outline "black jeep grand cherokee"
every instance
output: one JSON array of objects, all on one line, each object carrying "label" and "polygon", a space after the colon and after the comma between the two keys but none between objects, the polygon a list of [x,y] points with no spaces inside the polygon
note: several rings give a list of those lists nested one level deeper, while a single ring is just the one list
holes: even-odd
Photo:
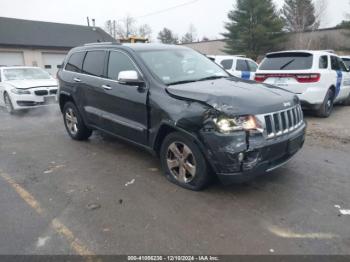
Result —
[{"label": "black jeep grand cherokee", "polygon": [[102,43],[86,45],[71,50],[58,74],[59,82],[59,102],[67,131],[72,138],[78,140],[88,139],[95,128],[137,144],[159,155],[165,175],[171,181],[183,187],[193,190],[199,190],[209,183],[213,170],[223,183],[247,180],[255,176],[272,170],[286,163],[303,145],[306,126],[297,96],[276,87],[239,79],[231,76],[208,58],[188,48],[168,45],[140,44],[125,45]]}]

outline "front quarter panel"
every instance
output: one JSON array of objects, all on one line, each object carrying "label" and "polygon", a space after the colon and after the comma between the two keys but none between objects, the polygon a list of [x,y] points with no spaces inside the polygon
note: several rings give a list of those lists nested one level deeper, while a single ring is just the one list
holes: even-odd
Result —
[{"label": "front quarter panel", "polygon": [[227,154],[227,152],[234,153],[240,152],[247,149],[246,132],[236,132],[231,134],[225,135],[218,133],[215,129],[212,119],[222,114],[215,109],[203,103],[192,100],[185,100],[176,98],[169,95],[164,89],[151,92],[149,97],[150,115],[150,141],[153,148],[157,148],[157,139],[158,133],[163,125],[169,126],[176,130],[180,131],[187,134],[193,138],[205,156],[215,173],[224,172],[232,172],[239,171],[240,167],[237,159],[231,158],[231,154]]},{"label": "front quarter panel", "polygon": [[5,82],[1,82],[0,85],[0,104],[1,106],[5,106],[4,97],[5,92],[8,93],[9,96],[12,102],[13,103],[14,103],[11,90],[13,88],[15,88],[9,84]]}]

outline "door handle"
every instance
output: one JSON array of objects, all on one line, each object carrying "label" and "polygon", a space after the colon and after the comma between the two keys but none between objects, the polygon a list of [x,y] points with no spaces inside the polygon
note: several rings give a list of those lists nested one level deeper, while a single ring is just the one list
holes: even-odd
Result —
[{"label": "door handle", "polygon": [[111,86],[107,85],[102,85],[101,87],[106,90],[110,90],[113,88]]},{"label": "door handle", "polygon": [[76,78],[73,79],[74,81],[78,83],[82,82],[81,79],[80,79],[76,77]]}]

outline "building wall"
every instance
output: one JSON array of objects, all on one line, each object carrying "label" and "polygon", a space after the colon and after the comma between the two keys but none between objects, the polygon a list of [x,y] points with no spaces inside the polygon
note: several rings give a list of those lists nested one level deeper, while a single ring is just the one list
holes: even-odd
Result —
[{"label": "building wall", "polygon": [[[13,60],[8,57],[12,57],[10,52],[22,53],[22,55],[24,66],[37,66],[42,68],[55,77],[65,57],[69,50],[63,50],[41,49],[37,49],[21,48],[23,49],[15,48],[0,48],[0,57],[2,56],[1,54],[7,53],[7,61]],[[0,65],[21,65],[14,61],[10,64],[2,63],[5,61],[1,60]],[[19,57],[19,55],[16,56]],[[18,61],[18,59],[15,60]]]},{"label": "building wall", "polygon": [[[315,31],[306,32],[300,33],[292,33],[288,34],[286,40],[280,43],[279,50],[295,50],[299,49],[322,50],[333,50],[340,54],[350,54],[350,31],[342,29],[336,29],[323,29]],[[226,55],[223,51],[225,44],[224,39],[218,40],[199,42],[192,43],[188,44],[184,44],[184,46],[187,46],[207,55]],[[265,54],[261,54],[262,56]]]},{"label": "building wall", "polygon": [[44,68],[42,53],[53,53],[62,54],[66,55],[67,54],[69,50],[63,50],[65,51],[60,50],[44,49],[28,49],[22,48],[24,49],[12,48],[0,48],[0,52],[21,52],[23,53],[24,63],[25,66],[38,66]]},{"label": "building wall", "polygon": [[213,40],[209,41],[197,42],[187,44],[183,44],[181,45],[186,46],[195,50],[201,53],[208,55],[223,55],[227,54],[223,51],[225,44],[223,40]]},{"label": "building wall", "polygon": [[299,33],[293,33],[289,34],[286,42],[281,44],[281,49],[300,49],[323,50],[334,50],[338,52],[346,52],[347,49],[350,49],[350,33],[348,30],[340,29],[321,29],[321,30]]}]

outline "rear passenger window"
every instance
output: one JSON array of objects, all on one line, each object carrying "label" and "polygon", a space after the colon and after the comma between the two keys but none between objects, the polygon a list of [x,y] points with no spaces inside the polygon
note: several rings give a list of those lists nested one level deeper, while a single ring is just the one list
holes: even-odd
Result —
[{"label": "rear passenger window", "polygon": [[331,66],[332,70],[336,70],[337,71],[341,70],[340,65],[340,64],[337,57],[333,56],[331,56]]},{"label": "rear passenger window", "polygon": [[105,57],[105,51],[89,51],[86,55],[83,66],[83,73],[85,73],[91,75],[100,77],[103,76],[104,65]]},{"label": "rear passenger window", "polygon": [[69,59],[67,64],[66,65],[65,70],[75,72],[81,72],[82,68],[82,65],[86,52],[79,52],[71,55]]},{"label": "rear passenger window", "polygon": [[327,69],[328,67],[328,56],[321,56],[320,59],[319,64],[319,68],[322,69]]},{"label": "rear passenger window", "polygon": [[220,62],[222,63],[220,63],[225,70],[229,70],[232,69],[233,63],[233,59],[227,59],[222,61]]},{"label": "rear passenger window", "polygon": [[248,61],[249,68],[250,70],[248,71],[252,72],[256,72],[258,67],[254,62],[248,60],[247,63]]},{"label": "rear passenger window", "polygon": [[244,60],[238,59],[240,60],[237,60],[236,70],[239,71],[250,71],[248,67],[248,65],[246,61]]},{"label": "rear passenger window", "polygon": [[109,79],[117,80],[118,76],[121,71],[136,71],[136,69],[133,63],[130,58],[126,55],[120,52],[112,51],[110,54],[108,65],[108,73],[107,75]]}]

